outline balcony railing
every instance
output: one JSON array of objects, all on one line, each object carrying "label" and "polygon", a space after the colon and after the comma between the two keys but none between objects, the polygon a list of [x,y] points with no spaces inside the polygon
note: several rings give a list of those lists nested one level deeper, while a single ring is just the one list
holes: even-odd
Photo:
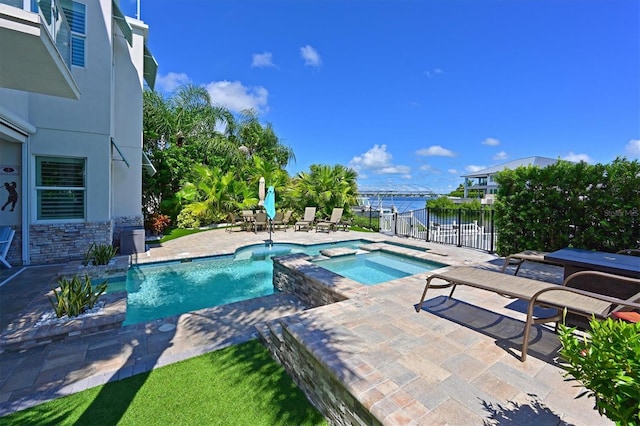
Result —
[{"label": "balcony railing", "polygon": [[70,27],[63,10],[58,0],[0,0],[0,3],[16,7],[31,12],[38,13],[41,19],[41,24],[45,27],[67,67],[70,69],[71,65],[71,32]]}]

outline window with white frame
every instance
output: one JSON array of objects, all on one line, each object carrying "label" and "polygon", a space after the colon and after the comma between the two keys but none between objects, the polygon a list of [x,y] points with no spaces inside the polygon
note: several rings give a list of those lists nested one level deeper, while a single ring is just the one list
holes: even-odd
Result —
[{"label": "window with white frame", "polygon": [[44,157],[36,157],[36,182],[37,204],[37,220],[85,219],[86,184],[86,160],[82,158]]},{"label": "window with white frame", "polygon": [[71,64],[75,66],[85,67],[85,54],[86,32],[86,7],[84,4],[73,1],[71,4],[71,8],[64,7],[64,12],[71,29]]}]

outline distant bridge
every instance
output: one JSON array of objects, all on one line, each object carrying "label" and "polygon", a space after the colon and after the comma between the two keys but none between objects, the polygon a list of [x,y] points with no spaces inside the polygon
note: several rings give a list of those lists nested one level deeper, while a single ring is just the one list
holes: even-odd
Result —
[{"label": "distant bridge", "polygon": [[415,185],[403,185],[399,185],[391,187],[383,188],[358,187],[358,196],[363,197],[385,198],[396,197],[412,197],[423,198],[438,197],[439,195],[431,189],[425,186]]}]

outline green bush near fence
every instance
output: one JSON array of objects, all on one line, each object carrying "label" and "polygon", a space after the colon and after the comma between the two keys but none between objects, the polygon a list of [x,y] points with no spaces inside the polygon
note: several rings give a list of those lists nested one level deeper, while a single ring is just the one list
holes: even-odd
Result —
[{"label": "green bush near fence", "polygon": [[497,250],[499,254],[506,255],[528,249],[534,250],[553,251],[569,246],[615,253],[618,249],[638,247],[640,243],[640,161],[618,158],[611,163],[590,165],[584,162],[576,163],[562,161],[544,168],[529,166],[500,172],[497,176],[499,187],[495,208],[496,227],[499,231]]}]

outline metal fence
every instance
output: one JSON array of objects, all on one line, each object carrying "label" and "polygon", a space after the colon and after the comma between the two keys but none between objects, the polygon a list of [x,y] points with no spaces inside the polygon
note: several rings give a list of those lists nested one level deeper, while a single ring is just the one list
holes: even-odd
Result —
[{"label": "metal fence", "polygon": [[493,209],[470,210],[464,209],[444,209],[426,208],[402,213],[384,213],[380,215],[380,232],[387,234],[414,238],[437,243],[447,244],[484,250],[493,253],[495,249],[497,234],[494,224]]}]

